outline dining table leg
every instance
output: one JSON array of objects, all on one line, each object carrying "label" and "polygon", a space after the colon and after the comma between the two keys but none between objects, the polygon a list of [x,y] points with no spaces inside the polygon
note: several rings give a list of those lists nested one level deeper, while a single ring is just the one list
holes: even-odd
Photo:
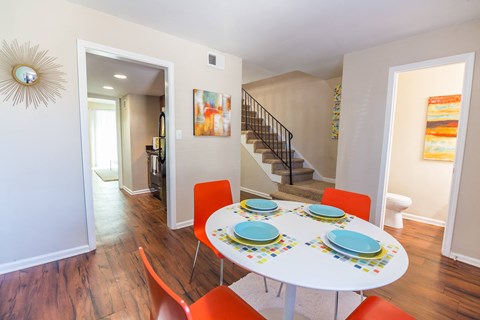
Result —
[{"label": "dining table leg", "polygon": [[291,284],[286,284],[286,291],[284,305],[284,315],[283,319],[286,320],[293,320],[294,318],[295,309],[296,291],[296,286]]},{"label": "dining table leg", "polygon": [[338,316],[338,307],[339,293],[337,290],[335,293],[335,305],[334,316],[334,320],[337,320]]}]

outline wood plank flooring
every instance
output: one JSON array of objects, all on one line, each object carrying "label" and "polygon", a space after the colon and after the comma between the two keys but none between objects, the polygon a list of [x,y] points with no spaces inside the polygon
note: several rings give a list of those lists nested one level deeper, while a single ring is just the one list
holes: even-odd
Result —
[{"label": "wood plank flooring", "polygon": [[[0,276],[0,320],[27,319],[44,320],[59,319],[148,319],[148,293],[138,252],[139,245],[144,247],[155,269],[173,290],[190,303],[194,301],[217,285],[219,276],[219,261],[205,246],[201,249],[192,283],[188,284],[196,241],[191,227],[171,231],[166,226],[166,214],[161,202],[149,194],[132,196],[120,191],[116,182],[103,182],[94,174],[95,219],[97,234],[97,251]],[[442,257],[440,253],[443,229],[405,220],[405,228],[401,230],[387,228],[405,247],[410,256],[410,267],[405,276],[391,285],[374,290],[366,291],[366,295],[380,295],[420,319],[480,319],[480,269]],[[230,284],[248,273],[226,260],[224,272],[225,283]],[[242,193],[242,200],[253,196]]]}]

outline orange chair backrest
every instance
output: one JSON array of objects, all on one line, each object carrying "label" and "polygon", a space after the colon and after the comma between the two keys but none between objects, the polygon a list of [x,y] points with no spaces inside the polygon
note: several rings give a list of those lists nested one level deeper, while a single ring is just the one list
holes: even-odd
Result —
[{"label": "orange chair backrest", "polygon": [[367,195],[352,192],[339,189],[330,188],[326,188],[322,197],[321,204],[333,206],[341,209],[347,213],[354,215],[369,222],[371,200],[369,196]]},{"label": "orange chair backrest", "polygon": [[229,180],[221,180],[217,181],[207,182],[196,184],[194,187],[194,230],[203,230],[208,219],[214,212],[223,207],[234,203],[233,202]]},{"label": "orange chair backrest", "polygon": [[143,248],[139,248],[141,258],[145,269],[150,295],[151,304],[150,307],[150,320],[176,319],[181,320],[190,320],[192,319],[188,305],[163,282],[153,269],[147,258]]}]

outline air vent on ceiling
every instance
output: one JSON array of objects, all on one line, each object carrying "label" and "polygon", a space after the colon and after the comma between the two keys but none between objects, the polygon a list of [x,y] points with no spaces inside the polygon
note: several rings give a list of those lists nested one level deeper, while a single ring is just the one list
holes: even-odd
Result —
[{"label": "air vent on ceiling", "polygon": [[225,66],[225,56],[218,54],[219,53],[208,52],[207,59],[207,65],[213,67],[223,70],[224,70]]}]

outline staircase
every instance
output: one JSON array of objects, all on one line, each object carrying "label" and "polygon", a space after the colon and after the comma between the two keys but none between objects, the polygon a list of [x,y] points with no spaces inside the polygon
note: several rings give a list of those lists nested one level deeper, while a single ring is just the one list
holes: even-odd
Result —
[{"label": "staircase", "polygon": [[[320,202],[324,188],[334,186],[333,184],[321,181],[313,180],[314,169],[304,167],[304,159],[295,156],[295,151],[290,148],[291,144],[287,137],[293,137],[289,131],[280,124],[281,128],[275,123],[277,120],[261,106],[243,89],[244,95],[242,109],[242,142],[247,149],[254,157],[273,181],[278,183],[278,191],[271,194],[273,199],[297,201],[309,203],[316,203]],[[283,130],[287,130],[288,134],[283,134]]]}]

